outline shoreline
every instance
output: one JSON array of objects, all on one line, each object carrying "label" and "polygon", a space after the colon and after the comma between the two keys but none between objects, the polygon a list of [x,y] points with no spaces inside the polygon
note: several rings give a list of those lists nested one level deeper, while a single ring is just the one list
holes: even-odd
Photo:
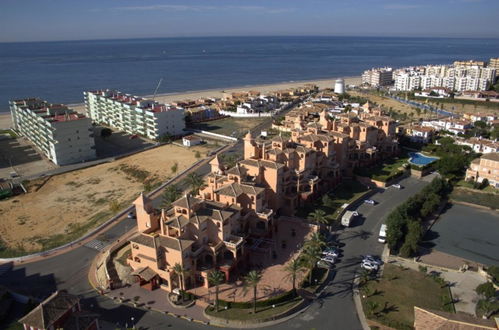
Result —
[{"label": "shoreline", "polygon": [[[345,80],[345,85],[360,84],[361,76],[349,76],[347,77],[339,77],[309,80],[300,80],[284,82],[264,84],[254,85],[236,86],[221,88],[213,88],[201,90],[187,91],[157,94],[155,100],[162,103],[166,103],[191,99],[195,100],[200,98],[211,97],[221,97],[223,92],[235,92],[255,90],[266,93],[278,90],[301,86],[308,83],[316,84],[321,89],[328,87],[333,89],[334,85],[334,81],[341,78]],[[11,125],[10,111],[0,112],[0,129],[9,129]],[[84,103],[74,103],[66,105],[69,107],[80,113],[85,113],[85,107]],[[140,97],[148,98],[152,98],[152,95],[146,95]]]}]

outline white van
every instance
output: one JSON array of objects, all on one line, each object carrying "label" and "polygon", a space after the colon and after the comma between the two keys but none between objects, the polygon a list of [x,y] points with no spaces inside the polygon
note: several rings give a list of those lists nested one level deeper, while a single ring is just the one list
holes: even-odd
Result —
[{"label": "white van", "polygon": [[343,216],[341,220],[341,224],[346,227],[349,227],[354,219],[358,214],[357,211],[346,211]]},{"label": "white van", "polygon": [[382,243],[386,243],[386,234],[387,226],[386,224],[382,224],[380,230],[378,238],[378,242]]}]

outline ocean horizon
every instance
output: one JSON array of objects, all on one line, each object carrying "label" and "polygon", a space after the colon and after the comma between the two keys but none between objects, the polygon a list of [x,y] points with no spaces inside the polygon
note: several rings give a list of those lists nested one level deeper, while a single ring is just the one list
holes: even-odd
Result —
[{"label": "ocean horizon", "polygon": [[412,65],[435,64],[447,64],[457,60],[488,60],[492,57],[499,57],[499,38],[435,38],[413,37],[330,37],[324,36],[270,37],[186,37],[30,42],[0,43],[0,112],[8,111],[8,101],[28,97],[39,97],[53,103],[77,104],[83,102],[83,91],[108,88],[136,95],[152,95],[159,80],[164,78],[157,94],[173,94],[191,91],[270,84],[285,82],[327,79],[333,77],[359,76],[366,69],[383,66],[401,67]]}]

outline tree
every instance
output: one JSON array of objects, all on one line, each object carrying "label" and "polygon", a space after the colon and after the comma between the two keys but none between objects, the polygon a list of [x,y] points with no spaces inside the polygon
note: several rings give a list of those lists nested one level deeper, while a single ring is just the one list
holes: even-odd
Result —
[{"label": "tree", "polygon": [[380,304],[374,301],[367,301],[366,306],[367,306],[368,314],[368,315],[372,316],[378,308]]},{"label": "tree", "polygon": [[172,206],[170,205],[181,196],[181,192],[176,185],[172,184],[168,186],[167,186],[164,191],[162,195],[162,197],[161,208],[168,209]]},{"label": "tree", "polygon": [[178,170],[178,162],[175,161],[170,168],[171,171],[173,175],[177,175],[176,174]]},{"label": "tree", "polygon": [[201,176],[194,172],[193,172],[187,175],[187,181],[194,195],[198,195],[199,194],[199,190],[203,188],[205,184]]},{"label": "tree", "polygon": [[308,278],[309,285],[312,285],[312,274],[313,270],[316,266],[317,263],[320,259],[322,250],[321,249],[318,245],[314,244],[306,244],[304,247],[303,252],[301,256],[301,261],[303,266],[309,271]]},{"label": "tree", "polygon": [[308,216],[309,220],[319,224],[329,224],[329,222],[327,218],[326,217],[326,212],[320,209],[316,209],[315,211],[311,212]]},{"label": "tree", "polygon": [[167,133],[163,135],[159,138],[159,142],[168,143],[170,143],[172,140],[172,136]]},{"label": "tree", "polygon": [[490,282],[486,282],[488,283],[484,283],[477,286],[475,290],[477,293],[478,294],[482,296],[486,299],[489,299],[495,296],[496,292],[496,291],[492,283]]},{"label": "tree", "polygon": [[287,272],[286,279],[291,279],[294,292],[296,289],[296,281],[298,274],[299,274],[303,271],[303,267],[302,263],[299,259],[295,258],[296,259],[293,259],[286,265],[284,270]]},{"label": "tree", "polygon": [[223,283],[224,279],[224,274],[217,270],[216,271],[212,271],[208,273],[208,281],[210,284],[215,286],[215,309],[217,313],[219,310],[219,298],[218,300],[219,294],[219,285]]},{"label": "tree", "polygon": [[437,194],[433,193],[430,193],[430,194],[426,196],[426,199],[423,204],[420,211],[422,217],[424,218],[428,216],[436,210],[440,203],[440,198]]},{"label": "tree", "polygon": [[108,128],[103,128],[100,133],[101,137],[104,139],[105,139],[111,136],[112,134],[112,130]]},{"label": "tree", "polygon": [[195,158],[197,159],[201,158],[201,155],[199,151],[196,151],[195,154]]},{"label": "tree", "polygon": [[403,244],[400,250],[401,257],[409,257],[415,254],[418,248],[418,245],[420,241],[422,233],[422,224],[418,221],[410,221],[408,224],[408,231]]},{"label": "tree", "polygon": [[257,271],[253,270],[248,273],[244,278],[244,287],[246,291],[249,287],[253,289],[253,312],[256,313],[256,305],[257,291],[257,287],[262,278],[262,275]]},{"label": "tree", "polygon": [[176,274],[179,281],[179,283],[181,294],[181,299],[183,302],[184,284],[184,277],[186,273],[186,272],[182,266],[178,263],[176,263],[172,269],[175,274]]}]

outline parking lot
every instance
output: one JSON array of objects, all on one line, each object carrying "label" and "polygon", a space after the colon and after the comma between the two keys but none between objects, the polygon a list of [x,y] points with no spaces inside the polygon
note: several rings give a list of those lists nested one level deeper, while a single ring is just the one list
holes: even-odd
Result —
[{"label": "parking lot", "polygon": [[28,141],[22,138],[10,138],[4,135],[0,136],[0,178],[6,179],[11,177],[11,172],[15,172],[20,176],[27,176],[56,168],[56,166],[46,158],[40,155]]},{"label": "parking lot", "polygon": [[156,142],[151,141],[144,138],[140,137],[131,138],[131,135],[126,133],[113,130],[111,136],[104,138],[101,137],[101,130],[104,128],[100,126],[95,126],[94,129],[95,142],[97,155],[100,158],[113,157],[130,152],[140,150],[152,145]]},{"label": "parking lot", "polygon": [[499,229],[499,213],[496,211],[477,208],[458,204],[454,204],[442,214],[440,218],[432,228],[428,234],[434,249],[452,255],[487,265],[499,265],[499,241],[498,237]]}]

